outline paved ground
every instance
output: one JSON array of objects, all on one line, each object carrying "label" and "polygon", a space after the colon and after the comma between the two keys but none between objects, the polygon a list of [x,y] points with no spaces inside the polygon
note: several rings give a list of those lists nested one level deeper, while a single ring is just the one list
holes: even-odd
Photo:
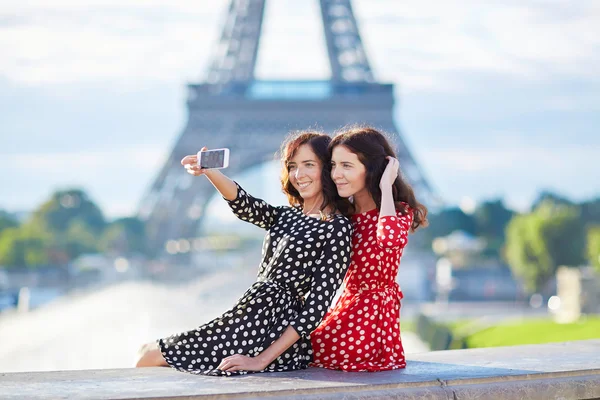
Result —
[{"label": "paved ground", "polygon": [[[147,282],[125,282],[95,292],[66,297],[26,314],[10,314],[0,316],[0,372],[42,371],[84,369],[125,368],[133,366],[137,350],[142,344],[167,335],[192,328],[219,315],[235,302],[255,279],[255,268],[247,268],[220,272],[203,277],[184,285],[169,285]],[[420,353],[429,350],[414,334],[407,332],[402,334],[406,353]]]}]

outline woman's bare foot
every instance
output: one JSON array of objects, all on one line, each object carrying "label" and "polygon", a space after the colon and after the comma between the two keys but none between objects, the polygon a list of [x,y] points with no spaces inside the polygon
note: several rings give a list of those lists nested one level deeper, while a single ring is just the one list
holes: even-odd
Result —
[{"label": "woman's bare foot", "polygon": [[145,367],[149,367],[168,366],[168,365],[161,353],[160,349],[158,347],[157,343],[152,342],[143,345],[138,352],[138,360],[136,364],[136,368]]}]

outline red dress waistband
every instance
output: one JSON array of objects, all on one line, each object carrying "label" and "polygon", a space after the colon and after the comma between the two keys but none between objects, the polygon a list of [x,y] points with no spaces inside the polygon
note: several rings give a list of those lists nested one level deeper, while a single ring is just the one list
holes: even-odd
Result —
[{"label": "red dress waistband", "polygon": [[347,285],[345,289],[351,293],[361,294],[365,293],[380,292],[387,292],[391,291],[398,296],[399,301],[403,298],[402,292],[398,283],[396,282],[391,283],[387,282],[362,282],[358,285]]}]

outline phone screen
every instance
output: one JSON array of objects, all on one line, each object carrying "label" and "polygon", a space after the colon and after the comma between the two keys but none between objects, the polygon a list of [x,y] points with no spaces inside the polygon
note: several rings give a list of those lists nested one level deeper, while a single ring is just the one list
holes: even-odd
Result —
[{"label": "phone screen", "polygon": [[208,150],[210,151],[205,151],[201,153],[200,160],[200,168],[223,168],[225,160],[225,150]]}]

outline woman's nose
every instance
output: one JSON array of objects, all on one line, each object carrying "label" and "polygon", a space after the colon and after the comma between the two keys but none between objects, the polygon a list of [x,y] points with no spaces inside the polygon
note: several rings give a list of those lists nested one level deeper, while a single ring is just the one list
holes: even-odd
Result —
[{"label": "woman's nose", "polygon": [[304,173],[303,168],[299,167],[298,167],[295,172],[296,181],[297,180],[299,180],[299,178],[304,176]]},{"label": "woman's nose", "polygon": [[332,179],[334,179],[334,180],[340,177],[341,177],[341,175],[340,171],[336,168],[334,167],[335,168],[332,168],[331,176],[332,174]]}]

